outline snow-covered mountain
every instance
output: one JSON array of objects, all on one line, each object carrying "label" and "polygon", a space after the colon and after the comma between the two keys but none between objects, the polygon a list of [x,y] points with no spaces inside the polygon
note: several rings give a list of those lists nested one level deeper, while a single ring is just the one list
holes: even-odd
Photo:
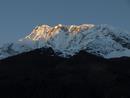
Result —
[{"label": "snow-covered mountain", "polygon": [[114,58],[121,57],[125,56],[130,57],[130,33],[118,30],[110,26],[106,25],[95,25],[91,24],[73,25],[66,25],[58,24],[58,25],[53,27],[46,25],[42,25],[38,26],[27,36],[26,37],[19,40],[17,42],[4,44],[3,47],[0,48],[0,59],[6,58],[11,56],[16,55],[21,53],[26,52],[39,48],[44,48],[51,47],[57,54],[57,55],[65,57],[69,57],[74,55],[80,51],[83,50],[89,53],[100,56],[106,58]]}]

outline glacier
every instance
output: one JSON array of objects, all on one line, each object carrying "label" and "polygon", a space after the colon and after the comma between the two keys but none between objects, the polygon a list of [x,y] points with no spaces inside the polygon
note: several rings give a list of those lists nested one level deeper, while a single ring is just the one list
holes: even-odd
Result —
[{"label": "glacier", "polygon": [[80,51],[83,50],[87,52],[95,55],[100,56],[107,59],[113,58],[126,57],[130,57],[130,32],[120,30],[116,29],[113,27],[106,24],[97,25],[91,24],[71,25],[65,25],[59,24],[55,26],[42,25],[36,26],[31,33],[24,38],[22,38],[15,42],[4,44],[0,49],[0,59],[3,59],[12,56],[22,53],[31,51],[35,49],[43,48],[47,48],[51,47],[55,52],[55,53],[59,53],[57,55],[68,58],[69,57],[74,55]]}]

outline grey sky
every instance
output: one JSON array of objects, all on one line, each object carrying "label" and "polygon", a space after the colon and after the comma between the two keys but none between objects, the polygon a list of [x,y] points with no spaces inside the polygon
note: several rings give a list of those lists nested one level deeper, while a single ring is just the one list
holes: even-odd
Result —
[{"label": "grey sky", "polygon": [[80,24],[84,23],[103,24],[109,24],[115,26],[115,27],[130,31],[130,0],[0,0],[0,45],[7,42],[14,41],[30,33],[31,31],[36,25],[41,24],[47,24],[52,25],[60,23],[65,24]]}]

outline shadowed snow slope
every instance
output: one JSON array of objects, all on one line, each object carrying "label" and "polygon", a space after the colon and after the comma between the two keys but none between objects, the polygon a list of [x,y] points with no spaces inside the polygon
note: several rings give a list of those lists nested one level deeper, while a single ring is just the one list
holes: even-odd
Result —
[{"label": "shadowed snow slope", "polygon": [[58,24],[58,25],[53,27],[46,25],[41,25],[36,27],[31,33],[31,34],[25,37],[14,43],[9,43],[0,48],[0,59],[6,58],[10,56],[16,55],[21,53],[30,51],[39,48],[46,47],[51,47],[57,54],[57,55],[68,58],[69,57],[70,57],[82,50],[92,54],[106,58],[116,58],[123,57],[125,56],[130,57],[130,33],[122,31],[117,30],[110,26],[106,25],[95,25],[91,24],[73,25],[66,25]]},{"label": "shadowed snow slope", "polygon": [[3,60],[0,60],[0,98],[130,98],[130,35],[128,32],[116,31],[113,27],[106,25],[99,25],[85,24],[77,26],[73,25],[68,26],[59,24],[59,25],[52,27],[45,25],[38,26],[33,30],[31,34],[25,37],[14,43],[8,43],[4,45],[0,49],[0,58]]}]

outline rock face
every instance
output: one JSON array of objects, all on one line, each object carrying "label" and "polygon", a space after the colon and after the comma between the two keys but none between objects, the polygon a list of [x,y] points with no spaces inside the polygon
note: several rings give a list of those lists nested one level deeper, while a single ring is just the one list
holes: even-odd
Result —
[{"label": "rock face", "polygon": [[14,56],[0,61],[0,96],[1,98],[5,97],[10,98],[129,98],[130,96],[130,58],[124,58],[126,57],[111,59],[105,59],[101,57],[93,55],[84,51],[81,51],[73,56],[69,57],[71,58],[66,58],[59,56],[55,53],[52,48],[41,48],[43,49],[38,49],[30,52],[19,54],[21,55]]},{"label": "rock face", "polygon": [[73,25],[63,25],[59,24],[59,25],[53,27],[46,25],[42,25],[38,26],[27,36],[14,43],[9,43],[0,48],[0,59],[8,58],[8,57],[16,55],[22,53],[31,51],[35,49],[42,48],[47,48],[51,47],[54,51],[56,54],[58,51],[58,56],[64,57],[66,58],[70,57],[74,55],[80,51],[83,50],[87,52],[107,59],[111,58],[130,57],[130,33],[122,31],[116,30],[112,27],[107,25],[95,25],[91,24]]}]

